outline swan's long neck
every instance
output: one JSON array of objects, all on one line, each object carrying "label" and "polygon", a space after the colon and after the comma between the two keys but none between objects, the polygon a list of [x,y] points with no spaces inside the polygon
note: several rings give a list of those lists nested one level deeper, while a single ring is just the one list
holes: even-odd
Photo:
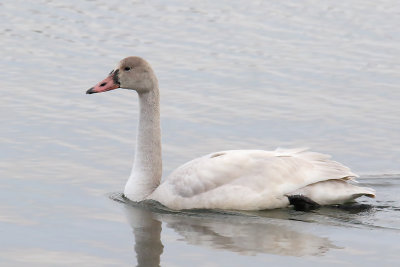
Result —
[{"label": "swan's long neck", "polygon": [[160,123],[159,91],[156,81],[154,89],[144,93],[139,93],[139,100],[140,110],[136,148],[135,158],[132,172],[124,190],[125,196],[134,201],[139,201],[143,200],[153,192],[158,186],[160,182],[162,174],[161,136]]}]

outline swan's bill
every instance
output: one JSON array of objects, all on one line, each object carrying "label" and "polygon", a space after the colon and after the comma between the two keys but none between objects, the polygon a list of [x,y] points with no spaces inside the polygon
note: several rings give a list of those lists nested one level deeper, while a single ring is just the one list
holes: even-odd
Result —
[{"label": "swan's bill", "polygon": [[93,87],[88,90],[87,90],[86,94],[90,94],[104,92],[116,89],[120,87],[120,85],[118,77],[118,70],[114,71],[112,71],[107,78],[106,78],[97,84]]}]

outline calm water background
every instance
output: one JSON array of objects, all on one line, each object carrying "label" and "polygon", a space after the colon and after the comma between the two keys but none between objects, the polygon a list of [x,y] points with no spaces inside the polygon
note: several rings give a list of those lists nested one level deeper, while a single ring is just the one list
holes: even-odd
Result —
[{"label": "calm water background", "polygon": [[[0,265],[8,266],[130,266],[138,263],[142,266],[198,266],[335,265],[392,266],[400,261],[400,104],[400,30],[400,5],[396,0],[378,1],[225,1],[6,1],[0,2],[0,104],[1,117],[0,149]],[[160,81],[163,139],[164,177],[185,161],[212,151],[242,148],[310,147],[314,150],[330,154],[360,174],[360,183],[376,188],[378,196],[376,200],[360,200],[365,206],[345,210],[326,208],[309,213],[286,210],[239,214],[219,212],[175,213],[150,206],[139,207],[109,199],[119,199],[133,160],[138,102],[134,92],[123,90],[88,96],[84,92],[103,78],[121,58],[130,55],[142,56],[152,64]]]}]

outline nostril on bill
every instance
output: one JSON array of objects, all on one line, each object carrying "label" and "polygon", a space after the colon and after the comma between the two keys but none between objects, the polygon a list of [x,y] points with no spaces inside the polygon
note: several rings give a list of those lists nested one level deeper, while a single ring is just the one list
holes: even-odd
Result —
[{"label": "nostril on bill", "polygon": [[104,83],[100,84],[100,87],[104,87],[106,85],[105,81]]}]

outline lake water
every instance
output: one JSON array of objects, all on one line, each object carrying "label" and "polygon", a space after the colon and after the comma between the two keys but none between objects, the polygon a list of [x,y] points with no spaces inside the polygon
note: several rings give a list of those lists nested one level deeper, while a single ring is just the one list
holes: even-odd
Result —
[{"label": "lake water", "polygon": [[[400,259],[400,92],[400,7],[397,1],[251,1],[49,1],[0,1],[0,87],[1,130],[0,135],[0,266],[178,266],[338,266],[394,266]],[[138,102],[135,92],[123,90],[88,96],[85,91],[103,78],[120,59],[132,55],[144,57],[152,64],[160,81],[163,141],[164,177],[182,163],[209,152],[230,149],[274,149],[278,147],[309,147],[313,150],[329,154],[361,175],[359,183],[377,189],[377,199],[360,199],[359,205],[341,208],[329,207],[306,213],[289,209],[242,213],[222,211],[172,212],[156,206],[127,204],[120,194],[130,173],[135,143]]]}]

